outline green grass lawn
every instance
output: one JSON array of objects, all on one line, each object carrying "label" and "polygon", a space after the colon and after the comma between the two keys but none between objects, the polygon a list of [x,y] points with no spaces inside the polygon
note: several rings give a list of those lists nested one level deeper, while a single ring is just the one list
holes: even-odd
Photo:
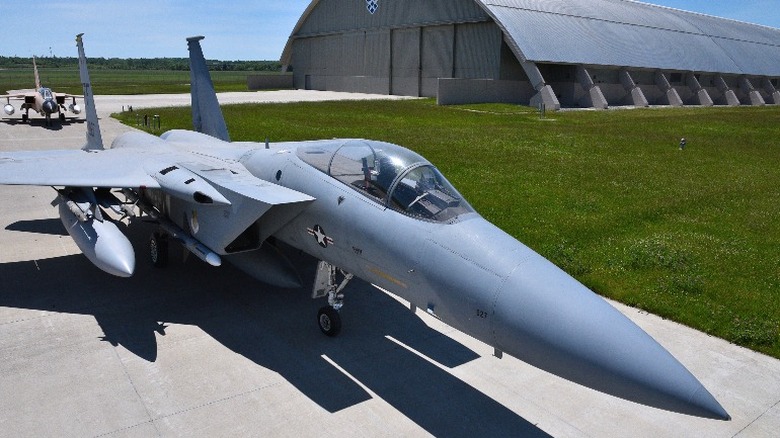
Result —
[{"label": "green grass lawn", "polygon": [[[483,216],[544,255],[598,293],[666,317],[780,359],[780,107],[740,108],[651,109],[624,111],[585,111],[550,113],[544,121],[531,109],[507,105],[483,105],[440,107],[428,100],[226,106],[223,110],[233,140],[276,141],[348,137],[370,138],[399,143],[419,152],[437,165]],[[191,128],[189,109],[154,110],[162,116],[163,129]],[[681,137],[687,138],[687,148],[681,152],[678,147]]]},{"label": "green grass lawn", "polygon": [[[112,70],[90,69],[90,77],[95,94],[117,94],[122,95],[164,93],[189,93],[189,71],[141,70]],[[41,84],[58,92],[82,95],[82,88],[77,68],[61,68],[59,69],[40,69]],[[4,94],[6,90],[19,89],[30,89],[35,87],[33,69],[16,69],[0,70],[0,94]],[[259,72],[233,71],[215,71],[211,73],[217,91],[247,91],[247,75],[264,74]]]}]

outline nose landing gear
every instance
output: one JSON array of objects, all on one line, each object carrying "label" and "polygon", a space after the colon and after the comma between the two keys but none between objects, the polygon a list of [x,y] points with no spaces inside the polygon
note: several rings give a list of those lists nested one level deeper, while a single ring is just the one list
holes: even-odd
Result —
[{"label": "nose landing gear", "polygon": [[[328,305],[319,309],[318,316],[318,324],[322,332],[327,336],[334,337],[338,335],[341,329],[341,319],[339,312],[343,305],[344,295],[341,293],[348,283],[354,276],[324,261],[319,261],[317,268],[317,272],[314,283],[312,295],[314,299],[328,296]],[[339,274],[343,277],[339,283],[338,278]]]}]

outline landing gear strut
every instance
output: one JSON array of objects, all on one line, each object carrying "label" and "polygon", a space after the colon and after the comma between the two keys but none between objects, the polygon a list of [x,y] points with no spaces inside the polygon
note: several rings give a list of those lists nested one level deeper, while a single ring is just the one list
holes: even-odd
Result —
[{"label": "landing gear strut", "polygon": [[[344,295],[341,293],[348,283],[354,276],[324,261],[319,261],[313,289],[312,298],[319,298],[327,296],[328,300],[328,305],[319,309],[318,316],[318,323],[321,330],[327,336],[334,337],[339,334],[341,327],[341,320],[339,312],[343,305]],[[339,284],[337,276],[340,274],[344,277]]]}]

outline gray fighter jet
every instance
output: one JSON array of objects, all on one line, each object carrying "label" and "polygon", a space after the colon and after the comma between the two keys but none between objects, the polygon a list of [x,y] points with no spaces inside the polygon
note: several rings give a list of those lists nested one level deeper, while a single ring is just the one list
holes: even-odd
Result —
[{"label": "gray fighter jet", "polygon": [[320,328],[326,335],[335,336],[341,328],[339,313],[344,303],[344,285],[355,276],[406,299],[412,310],[420,309],[494,347],[497,357],[505,353],[559,376],[606,393],[662,409],[714,419],[730,419],[727,413],[698,380],[658,343],[608,303],[541,256],[482,218],[428,160],[401,146],[373,140],[349,139],[280,143],[231,143],[197,37],[189,38],[194,131],[173,130],[158,137],[137,131],[119,136],[108,150],[103,148],[88,75],[81,34],[77,38],[88,125],[87,143],[82,150],[0,153],[0,184],[48,185],[57,188],[61,220],[81,250],[98,268],[118,276],[132,276],[135,264],[134,248],[115,223],[139,211],[160,225],[150,239],[149,254],[155,266],[166,264],[168,243],[172,239],[213,267],[227,260],[254,277],[270,284],[299,287],[296,268],[282,258],[274,245],[288,245],[320,259],[311,295],[328,300],[317,315]]},{"label": "gray fighter jet", "polygon": [[25,112],[22,115],[22,121],[26,123],[29,119],[29,112],[31,109],[36,112],[45,117],[46,125],[51,125],[51,119],[52,115],[57,114],[62,123],[65,119],[65,105],[66,99],[73,99],[66,109],[77,115],[82,111],[80,107],[76,102],[76,98],[81,96],[60,93],[56,93],[49,88],[42,86],[34,56],[33,59],[33,65],[35,81],[35,89],[25,90],[10,90],[4,95],[0,95],[0,98],[6,98],[6,104],[4,110],[5,114],[9,116],[15,114],[15,109],[10,100],[19,100],[23,101],[19,109]]}]

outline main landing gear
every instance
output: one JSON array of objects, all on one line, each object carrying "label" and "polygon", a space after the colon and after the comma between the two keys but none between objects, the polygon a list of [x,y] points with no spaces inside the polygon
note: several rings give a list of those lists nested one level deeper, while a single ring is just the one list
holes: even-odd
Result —
[{"label": "main landing gear", "polygon": [[149,242],[149,250],[150,260],[153,266],[157,268],[163,268],[167,266],[168,262],[168,235],[162,232],[156,232],[151,235]]},{"label": "main landing gear", "polygon": [[[341,293],[348,283],[354,276],[324,261],[320,261],[317,267],[317,271],[313,287],[312,298],[328,297],[328,305],[319,309],[318,316],[318,324],[322,332],[327,336],[334,337],[339,334],[342,325],[339,312],[343,305],[344,295]],[[339,274],[343,277],[339,283],[338,278]]]}]

